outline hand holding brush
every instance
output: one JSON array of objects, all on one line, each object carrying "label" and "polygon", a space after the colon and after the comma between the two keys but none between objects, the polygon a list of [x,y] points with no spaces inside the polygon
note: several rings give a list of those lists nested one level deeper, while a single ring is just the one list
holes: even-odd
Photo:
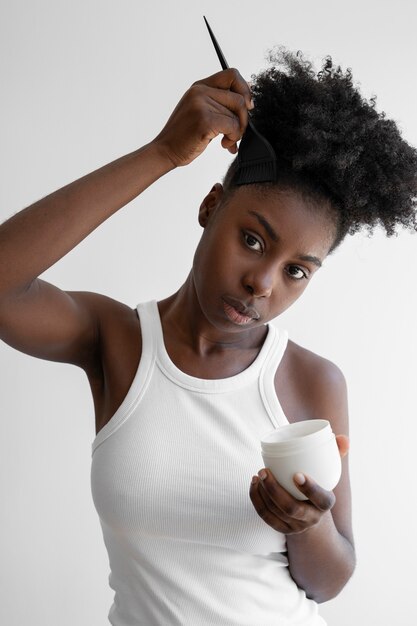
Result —
[{"label": "hand holding brush", "polygon": [[[258,132],[253,123],[249,113],[248,123],[238,153],[238,167],[236,175],[236,185],[255,183],[274,181],[276,180],[276,158],[275,153],[272,147],[265,137]],[[223,70],[227,69],[229,66],[206,18],[203,16],[212,41]]]}]

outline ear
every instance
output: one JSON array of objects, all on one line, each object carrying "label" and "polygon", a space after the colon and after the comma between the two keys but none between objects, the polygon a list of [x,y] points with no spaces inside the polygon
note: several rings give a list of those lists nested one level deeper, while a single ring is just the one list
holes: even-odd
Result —
[{"label": "ear", "polygon": [[219,205],[224,193],[223,186],[219,183],[215,183],[210,192],[206,196],[203,200],[200,206],[199,211],[198,217],[199,223],[204,229],[209,221],[211,216]]}]

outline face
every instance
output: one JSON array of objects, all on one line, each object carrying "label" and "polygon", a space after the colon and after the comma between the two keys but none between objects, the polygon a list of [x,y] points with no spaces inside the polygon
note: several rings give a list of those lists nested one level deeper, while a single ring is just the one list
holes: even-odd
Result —
[{"label": "face", "polygon": [[327,209],[305,199],[297,192],[289,190],[260,191],[249,185],[240,187],[223,203],[223,190],[221,184],[216,184],[201,205],[199,217],[200,223],[205,229],[195,254],[192,274],[195,292],[201,311],[210,324],[221,331],[236,332],[262,325],[279,315],[288,308],[300,297],[326,257],[335,237],[336,229]]}]

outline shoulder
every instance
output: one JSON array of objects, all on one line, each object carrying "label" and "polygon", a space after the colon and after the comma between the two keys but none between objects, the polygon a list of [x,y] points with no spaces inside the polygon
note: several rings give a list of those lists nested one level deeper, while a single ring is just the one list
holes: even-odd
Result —
[{"label": "shoulder", "polygon": [[[347,385],[345,377],[340,368],[333,362],[289,340],[283,357],[276,374],[276,386],[278,397],[282,398],[290,411],[290,415],[294,415],[294,421],[305,419],[328,419],[331,423],[334,430],[347,434],[348,422],[347,399]],[[289,416],[284,406],[285,413]]]},{"label": "shoulder", "polygon": [[343,389],[346,385],[346,381],[343,373],[337,365],[328,359],[309,350],[290,340],[289,339],[284,357],[287,362],[287,366],[307,380],[312,384],[327,385],[336,386]]},{"label": "shoulder", "polygon": [[137,324],[137,312],[135,308],[131,308],[127,305],[103,294],[91,292],[71,291],[67,292],[80,308],[87,310],[91,316],[95,318],[100,339],[102,339],[124,330],[128,330]]},{"label": "shoulder", "polygon": [[74,292],[69,292],[74,301],[89,311],[96,321],[97,331],[97,350],[91,351],[87,354],[80,365],[90,376],[102,376],[103,367],[108,358],[113,358],[116,349],[122,345],[127,352],[133,345],[136,349],[141,340],[140,326],[138,322],[137,310],[123,303],[105,295],[91,292]]}]

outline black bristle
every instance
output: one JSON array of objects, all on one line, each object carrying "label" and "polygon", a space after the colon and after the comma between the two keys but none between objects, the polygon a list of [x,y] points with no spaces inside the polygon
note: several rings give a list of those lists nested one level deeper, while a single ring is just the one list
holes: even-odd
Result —
[{"label": "black bristle", "polygon": [[238,168],[234,178],[237,185],[275,181],[277,172],[276,165],[276,158],[275,153],[270,143],[257,131],[250,118],[248,125],[241,141],[238,154]]},{"label": "black bristle", "polygon": [[239,186],[240,185],[255,183],[271,182],[276,180],[276,166],[275,162],[267,161],[256,163],[248,163],[239,167],[234,177],[234,183]]}]

